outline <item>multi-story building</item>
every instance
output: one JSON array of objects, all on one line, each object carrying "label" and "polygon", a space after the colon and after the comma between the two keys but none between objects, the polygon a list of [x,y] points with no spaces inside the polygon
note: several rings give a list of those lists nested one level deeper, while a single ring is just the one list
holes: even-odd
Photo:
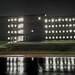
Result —
[{"label": "multi-story building", "polygon": [[50,17],[45,14],[46,15],[42,14],[40,15],[35,15],[19,16],[12,16],[4,17],[0,17],[0,40],[3,41],[15,42],[20,41],[36,41],[51,40],[74,40],[75,38],[75,17],[73,16],[62,16],[58,17],[60,16],[56,17],[57,16],[53,17]]}]

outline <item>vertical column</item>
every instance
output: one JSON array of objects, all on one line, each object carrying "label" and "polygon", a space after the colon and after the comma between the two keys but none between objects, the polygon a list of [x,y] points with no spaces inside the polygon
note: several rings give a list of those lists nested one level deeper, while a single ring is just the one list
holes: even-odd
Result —
[{"label": "vertical column", "polygon": [[60,70],[63,71],[63,60],[61,56],[60,59]]},{"label": "vertical column", "polygon": [[70,65],[71,67],[70,62],[70,57],[66,58],[68,59],[68,71],[70,71]]},{"label": "vertical column", "polygon": [[53,69],[55,72],[56,68],[56,63],[55,60],[56,62],[56,57],[53,57]]}]

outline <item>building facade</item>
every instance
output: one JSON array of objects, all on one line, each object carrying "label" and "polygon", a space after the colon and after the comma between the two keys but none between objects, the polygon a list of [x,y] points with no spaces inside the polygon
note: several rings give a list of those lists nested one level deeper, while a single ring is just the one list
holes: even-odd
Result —
[{"label": "building facade", "polygon": [[42,14],[40,15],[35,15],[19,16],[12,16],[4,17],[0,17],[0,41],[16,42],[19,41],[37,41],[52,40],[74,40],[75,38],[75,17],[73,16],[64,16],[58,17],[60,16],[56,17],[50,17],[45,14],[46,15]]}]

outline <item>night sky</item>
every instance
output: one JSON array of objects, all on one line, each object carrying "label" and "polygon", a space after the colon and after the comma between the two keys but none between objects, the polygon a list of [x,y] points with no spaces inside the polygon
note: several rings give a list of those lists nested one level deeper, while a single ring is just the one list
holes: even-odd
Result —
[{"label": "night sky", "polygon": [[0,0],[0,16],[8,16],[19,15],[23,15],[38,14],[42,14],[46,13],[51,16],[55,16],[66,15],[75,15],[75,1],[74,3],[75,0]]}]

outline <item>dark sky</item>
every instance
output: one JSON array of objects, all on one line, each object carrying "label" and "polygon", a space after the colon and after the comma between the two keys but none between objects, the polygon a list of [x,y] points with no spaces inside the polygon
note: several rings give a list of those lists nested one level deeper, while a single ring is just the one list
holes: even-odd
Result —
[{"label": "dark sky", "polygon": [[12,15],[10,16],[15,15],[23,15],[36,14],[40,14],[47,13],[47,14],[56,16],[59,15],[59,16],[62,15],[75,15],[75,1],[74,3],[75,0],[0,0],[0,16],[6,16],[10,15],[8,16]]}]

